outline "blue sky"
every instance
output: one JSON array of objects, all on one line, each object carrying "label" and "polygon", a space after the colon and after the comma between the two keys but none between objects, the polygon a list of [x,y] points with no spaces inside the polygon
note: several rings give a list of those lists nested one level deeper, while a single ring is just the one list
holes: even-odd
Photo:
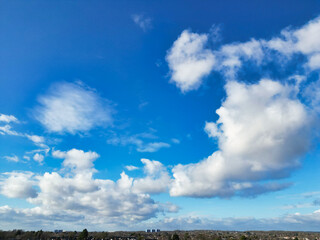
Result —
[{"label": "blue sky", "polygon": [[90,230],[138,230],[157,227],[162,229],[283,230],[319,230],[320,217],[319,160],[319,124],[320,98],[319,94],[320,46],[320,2],[310,1],[122,1],[0,1],[0,162],[0,228],[81,230],[86,227]]}]

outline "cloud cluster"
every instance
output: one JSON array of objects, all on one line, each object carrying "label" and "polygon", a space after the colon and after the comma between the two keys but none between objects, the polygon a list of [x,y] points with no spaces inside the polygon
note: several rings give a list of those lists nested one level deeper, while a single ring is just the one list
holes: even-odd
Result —
[{"label": "cloud cluster", "polygon": [[[105,179],[97,179],[92,176],[96,172],[93,163],[99,156],[96,152],[86,152],[76,149],[72,149],[68,151],[61,151],[57,150],[52,152],[52,157],[63,159],[62,166],[64,167],[58,172],[47,172],[42,175],[37,175],[29,173],[6,173],[1,184],[1,193],[7,197],[18,198],[23,198],[36,207],[25,209],[16,209],[4,206],[0,210],[4,215],[8,214],[20,219],[20,221],[27,216],[35,221],[46,218],[59,223],[68,222],[70,217],[77,219],[78,228],[83,223],[89,223],[101,225],[111,223],[120,225],[122,224],[145,220],[156,216],[157,212],[172,212],[178,210],[177,206],[169,203],[163,204],[154,201],[147,192],[154,192],[149,184],[164,184],[163,188],[167,186],[162,180],[166,177],[167,181],[170,178],[160,162],[143,159],[142,162],[145,166],[146,178],[136,179],[131,178],[123,172],[120,178],[116,181]],[[158,190],[162,191],[161,187],[159,185]]]},{"label": "cloud cluster", "polygon": [[112,116],[113,110],[109,102],[98,95],[98,93],[93,89],[91,89],[80,82],[76,83],[68,83],[64,82],[62,83],[58,83],[52,86],[50,91],[45,95],[42,96],[38,99],[40,104],[36,109],[34,113],[36,118],[49,132],[62,133],[69,133],[74,134],[78,132],[85,132],[99,126],[106,127],[111,125],[113,120]]},{"label": "cloud cluster", "polygon": [[199,163],[186,165],[178,165],[173,168],[174,181],[170,191],[171,195],[176,196],[210,197],[215,196],[228,197],[235,194],[254,195],[269,191],[277,191],[289,185],[285,183],[271,182],[259,184],[260,181],[283,178],[288,176],[291,170],[299,166],[299,159],[309,148],[311,138],[310,133],[310,119],[307,107],[297,98],[296,85],[287,85],[266,79],[254,84],[249,84],[230,81],[226,84],[227,97],[220,108],[216,112],[220,118],[215,122],[207,122],[205,128],[209,136],[218,139],[219,150]]},{"label": "cloud cluster", "polygon": [[[172,170],[174,179],[170,187],[170,195],[175,196],[210,197],[214,196],[223,197],[229,197],[235,195],[255,195],[270,191],[280,190],[291,185],[278,180],[289,176],[292,170],[299,166],[301,158],[309,149],[312,139],[311,128],[315,126],[319,111],[319,80],[315,81],[309,78],[314,71],[319,69],[320,44],[318,40],[320,33],[320,18],[316,18],[300,28],[283,30],[280,35],[269,40],[262,39],[258,40],[252,39],[246,42],[225,44],[214,50],[208,48],[208,34],[198,34],[185,30],[173,44],[167,55],[167,60],[171,75],[171,79],[183,93],[197,88],[203,83],[203,78],[213,71],[219,72],[226,80],[225,88],[226,96],[221,106],[216,112],[219,118],[216,122],[206,122],[205,129],[209,136],[218,140],[218,149],[212,155],[197,163],[184,165],[176,165]],[[261,80],[245,79],[243,73],[257,69]],[[281,81],[272,80],[263,76],[281,76]],[[284,74],[273,75],[269,73],[283,70]],[[192,67],[197,65],[204,66],[200,68]]]},{"label": "cloud cluster", "polygon": [[269,63],[276,63],[280,67],[294,61],[295,57],[300,57],[299,66],[303,62],[302,66],[305,73],[320,69],[320,44],[318,40],[320,36],[320,18],[316,18],[300,28],[283,30],[280,35],[269,40],[261,39],[258,40],[253,38],[247,42],[239,43],[233,43],[222,45],[218,50],[206,48],[208,44],[208,34],[202,34],[192,33],[188,30],[183,31],[179,37],[174,43],[168,52],[166,57],[171,75],[171,81],[175,83],[182,92],[185,92],[197,89],[203,83],[203,78],[213,71],[221,73],[225,78],[233,80],[237,78],[238,71],[248,63],[256,67],[266,66]]}]

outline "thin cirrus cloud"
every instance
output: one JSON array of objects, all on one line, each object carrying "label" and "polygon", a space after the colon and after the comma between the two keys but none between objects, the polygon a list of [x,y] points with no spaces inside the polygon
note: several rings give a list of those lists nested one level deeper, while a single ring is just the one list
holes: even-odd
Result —
[{"label": "thin cirrus cloud", "polygon": [[54,84],[46,95],[39,96],[39,104],[35,109],[34,114],[35,118],[50,132],[62,134],[65,133],[75,134],[79,132],[85,132],[97,127],[106,127],[111,125],[113,121],[113,109],[109,101],[99,96],[99,94],[93,89],[86,86],[82,82],[72,83],[63,82]]},{"label": "thin cirrus cloud", "polygon": [[155,141],[158,137],[151,133],[149,133],[145,132],[145,133],[136,134],[132,135],[115,135],[115,134],[108,139],[106,143],[117,146],[131,146],[135,147],[136,151],[141,152],[156,152],[163,148],[168,148],[172,146],[168,143],[159,141]]},{"label": "thin cirrus cloud", "polygon": [[132,19],[136,25],[140,27],[142,30],[146,32],[146,31],[151,29],[152,27],[152,19],[144,16],[143,14],[133,14],[132,17]]},{"label": "thin cirrus cloud", "polygon": [[19,123],[18,119],[14,116],[12,115],[8,115],[0,114],[0,122],[5,122],[5,125],[0,126],[0,134],[3,135],[8,135],[15,136],[24,137],[30,140],[36,145],[40,147],[47,148],[47,147],[45,144],[45,138],[42,136],[40,136],[32,134],[32,135],[15,131],[10,123]]},{"label": "thin cirrus cloud", "polygon": [[6,161],[15,162],[19,162],[19,157],[15,155],[11,155],[13,156],[4,156],[4,159],[8,160]]}]

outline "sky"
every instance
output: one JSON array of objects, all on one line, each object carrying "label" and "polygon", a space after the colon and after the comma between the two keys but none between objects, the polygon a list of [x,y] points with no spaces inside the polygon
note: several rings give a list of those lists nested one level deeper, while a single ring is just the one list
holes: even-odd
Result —
[{"label": "sky", "polygon": [[187,230],[202,229],[225,230],[290,230],[319,231],[320,219],[319,157],[320,77],[320,2],[311,0],[256,1],[252,0],[156,1],[81,1],[44,1],[0,0],[0,229],[51,230],[55,229],[100,231],[160,229],[165,230]]}]

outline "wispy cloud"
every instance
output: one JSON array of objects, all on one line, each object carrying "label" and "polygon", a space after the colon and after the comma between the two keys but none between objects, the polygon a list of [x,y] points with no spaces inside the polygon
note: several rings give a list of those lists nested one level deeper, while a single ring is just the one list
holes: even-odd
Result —
[{"label": "wispy cloud", "polygon": [[5,159],[12,162],[19,162],[19,158],[15,155],[11,155],[13,156],[4,156]]},{"label": "wispy cloud", "polygon": [[18,120],[15,116],[11,115],[0,114],[0,122],[10,123],[11,122],[18,122]]},{"label": "wispy cloud", "polygon": [[74,83],[61,82],[53,85],[47,94],[39,97],[39,101],[40,105],[35,108],[34,115],[37,120],[50,132],[60,133],[68,133],[75,134],[78,132],[85,132],[97,127],[106,127],[111,125],[113,121],[113,109],[111,106],[109,101],[99,96],[97,92],[80,82]]},{"label": "wispy cloud", "polygon": [[159,138],[152,133],[146,132],[144,133],[137,134],[131,135],[114,135],[110,137],[107,141],[108,144],[111,144],[117,146],[134,146],[137,152],[155,152],[163,148],[168,148],[172,146],[170,144],[165,142],[155,141],[155,139]]},{"label": "wispy cloud", "polygon": [[28,139],[33,142],[36,146],[43,148],[48,148],[48,147],[45,142],[46,141],[44,137],[42,136],[37,135],[33,134],[28,134],[20,132],[13,130],[11,123],[19,123],[18,119],[12,115],[9,115],[11,116],[1,114],[1,116],[6,116],[2,118],[6,120],[2,121],[7,123],[6,124],[1,126],[0,127],[0,135],[8,135],[12,136],[23,137]]},{"label": "wispy cloud", "polygon": [[152,27],[152,19],[144,16],[143,14],[134,14],[133,16],[132,14],[132,19],[136,25],[137,25],[144,31],[150,30]]},{"label": "wispy cloud", "polygon": [[132,171],[137,170],[140,168],[132,165],[129,165],[124,167],[129,171]]}]

